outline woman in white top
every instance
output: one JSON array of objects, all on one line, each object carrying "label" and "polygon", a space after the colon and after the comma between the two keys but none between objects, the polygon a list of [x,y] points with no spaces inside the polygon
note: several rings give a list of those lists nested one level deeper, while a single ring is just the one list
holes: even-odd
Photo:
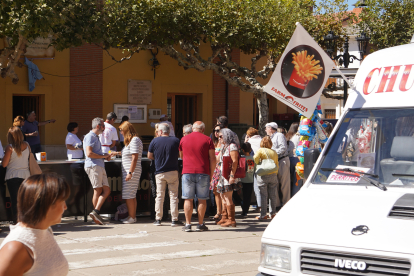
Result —
[{"label": "woman in white top", "polygon": [[136,223],[136,211],[137,205],[136,194],[138,189],[141,173],[141,162],[143,147],[142,141],[138,138],[138,134],[132,124],[125,120],[119,127],[119,131],[123,134],[125,146],[122,151],[115,154],[122,155],[122,172],[123,176],[122,189],[122,198],[126,200],[129,216],[123,220],[123,223]]},{"label": "woman in white top", "polygon": [[69,196],[70,192],[69,186],[63,178],[53,173],[34,175],[23,182],[19,191],[18,198],[18,217],[19,223],[14,226],[10,226],[10,234],[5,238],[0,246],[0,276],[12,275],[15,276],[25,275],[30,276],[49,276],[56,275],[63,276],[68,274],[69,270],[68,263],[57,243],[50,227],[55,224],[60,223],[63,212],[67,209],[65,201]]},{"label": "woman in white top", "polygon": [[249,142],[253,151],[253,153],[255,153],[260,149],[260,145],[262,138],[259,134],[258,130],[252,127],[250,127],[247,131],[246,133],[245,142]]},{"label": "woman in white top", "polygon": [[5,153],[2,164],[3,168],[7,167],[6,175],[5,178],[10,195],[11,203],[12,204],[11,208],[13,220],[16,222],[17,218],[17,194],[20,186],[24,180],[30,176],[29,165],[29,158],[30,148],[27,142],[24,142],[24,138],[22,133],[19,127],[11,127],[8,132],[7,136],[8,144],[9,144],[5,149]]},{"label": "woman in white top", "polygon": [[68,158],[69,160],[69,154],[72,154],[72,158],[75,159],[82,159],[83,157],[83,152],[82,141],[78,138],[77,134],[79,130],[78,125],[76,122],[70,122],[67,127],[68,133],[65,142],[67,150]]},{"label": "woman in white top", "polygon": [[[258,130],[252,127],[250,127],[247,131],[245,139],[245,142],[249,142],[251,146],[253,152],[252,156],[260,149],[260,145],[262,140],[262,138],[259,134]],[[258,178],[254,177],[254,191],[255,193],[258,210],[259,212],[261,209],[261,195],[260,190],[258,186],[257,179]]]}]

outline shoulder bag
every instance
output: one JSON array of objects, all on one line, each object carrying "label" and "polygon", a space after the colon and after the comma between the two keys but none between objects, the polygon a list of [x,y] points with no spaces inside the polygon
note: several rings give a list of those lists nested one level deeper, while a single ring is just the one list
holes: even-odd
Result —
[{"label": "shoulder bag", "polygon": [[278,168],[273,159],[270,159],[267,153],[267,150],[264,150],[266,154],[267,158],[268,159],[262,159],[261,163],[258,165],[257,166],[256,170],[256,174],[260,176],[268,175],[269,174],[277,171],[278,169]]},{"label": "shoulder bag", "polygon": [[32,152],[31,151],[30,145],[28,143],[29,152],[29,156],[28,160],[29,164],[30,175],[33,175],[42,174],[42,169],[41,171],[40,167],[37,162]]},{"label": "shoulder bag", "polygon": [[[234,178],[244,178],[246,175],[246,159],[245,157],[241,157],[239,153],[238,154],[238,164],[237,169],[234,175]],[[227,180],[229,180],[232,166],[233,162],[231,158],[231,156],[223,156],[223,169],[222,176]]]}]

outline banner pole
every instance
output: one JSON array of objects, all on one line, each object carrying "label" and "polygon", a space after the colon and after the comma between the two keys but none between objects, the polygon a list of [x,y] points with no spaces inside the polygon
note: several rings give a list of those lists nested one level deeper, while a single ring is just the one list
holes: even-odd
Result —
[{"label": "banner pole", "polygon": [[355,90],[354,87],[354,85],[349,82],[347,77],[340,71],[339,67],[336,66],[336,63],[335,66],[334,64],[335,68],[344,80],[348,85],[349,87]]}]

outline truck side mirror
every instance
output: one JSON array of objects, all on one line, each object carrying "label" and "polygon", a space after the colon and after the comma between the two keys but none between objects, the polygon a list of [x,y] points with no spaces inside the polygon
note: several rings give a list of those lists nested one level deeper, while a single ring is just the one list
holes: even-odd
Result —
[{"label": "truck side mirror", "polygon": [[309,176],[320,154],[320,153],[319,149],[308,149],[304,151],[304,177],[306,180]]}]

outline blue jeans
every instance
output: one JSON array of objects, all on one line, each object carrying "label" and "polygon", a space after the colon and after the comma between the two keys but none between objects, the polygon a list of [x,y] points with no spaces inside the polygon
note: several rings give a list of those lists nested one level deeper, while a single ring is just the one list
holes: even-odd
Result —
[{"label": "blue jeans", "polygon": [[197,198],[201,200],[205,200],[209,199],[209,192],[210,176],[205,174],[183,174],[182,177],[182,198],[185,199],[194,199],[195,195],[197,195]]}]

